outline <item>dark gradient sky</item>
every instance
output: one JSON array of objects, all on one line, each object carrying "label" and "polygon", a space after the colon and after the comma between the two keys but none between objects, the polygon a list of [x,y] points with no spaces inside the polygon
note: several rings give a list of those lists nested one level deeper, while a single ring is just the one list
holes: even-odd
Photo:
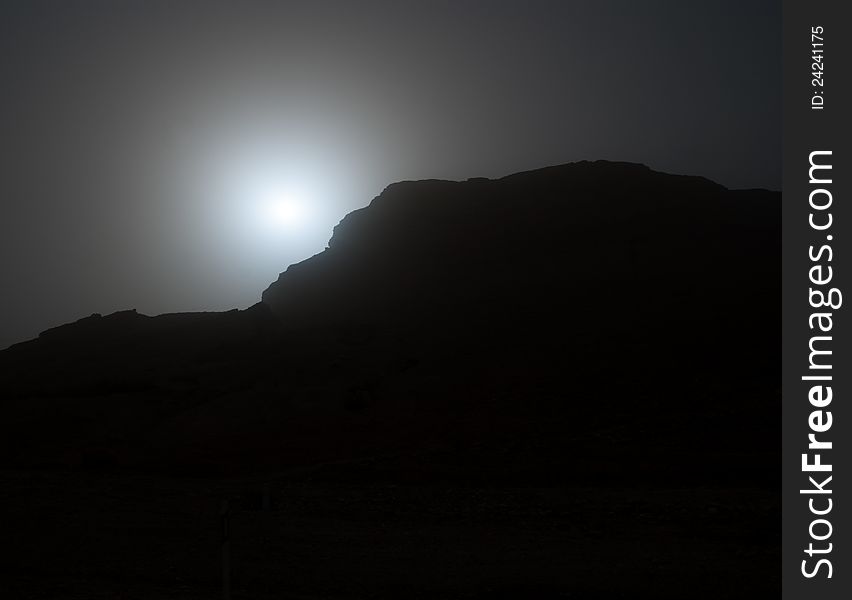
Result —
[{"label": "dark gradient sky", "polygon": [[[132,308],[148,313],[245,307],[259,300],[261,291],[288,265],[323,249],[333,226],[344,214],[367,203],[389,182],[406,179],[494,176],[569,161],[600,158],[642,162],[663,171],[704,175],[730,187],[781,187],[781,2],[760,1],[501,1],[359,2],[77,1],[4,0],[0,6],[0,113],[2,298],[0,302],[0,347],[37,335],[40,330],[90,314]],[[262,199],[285,191],[303,213],[302,219],[274,226],[263,221]]]}]

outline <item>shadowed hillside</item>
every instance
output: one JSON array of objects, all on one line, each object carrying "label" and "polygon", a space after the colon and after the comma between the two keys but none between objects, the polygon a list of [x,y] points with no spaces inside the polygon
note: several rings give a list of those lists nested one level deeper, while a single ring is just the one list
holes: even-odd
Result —
[{"label": "shadowed hillside", "polygon": [[[719,477],[736,476],[736,462],[719,457],[774,448],[778,351],[779,231],[778,193],[728,190],[703,179],[662,174],[632,163],[574,163],[492,180],[402,182],[390,186],[366,208],[351,213],[336,227],[327,251],[291,267],[263,293],[263,303],[244,311],[147,317],[132,311],[92,317],[50,331],[0,354],[6,410],[3,459],[7,464],[66,467],[100,466],[257,471],[400,451],[441,447],[466,452],[478,444],[520,444],[512,466],[523,472],[552,461],[572,463],[573,476],[588,469],[590,478],[628,463],[630,476],[664,476],[673,463],[701,461]],[[501,476],[508,475],[504,457],[494,457]],[[699,472],[676,467],[677,477],[694,477]]]},{"label": "shadowed hillside", "polygon": [[[701,559],[725,567],[706,593],[776,590],[775,558],[780,417],[780,193],[757,190],[732,191],[702,178],[661,174],[641,165],[600,161],[567,164],[491,180],[401,182],[389,186],[365,208],[344,217],[323,253],[286,269],[255,306],[242,311],[146,316],[130,311],[91,317],[49,331],[0,353],[2,464],[6,469],[180,476],[277,477],[316,486],[403,486],[439,489],[585,489],[569,518],[622,524],[645,542],[665,533],[660,557],[689,538],[718,535]],[[565,587],[555,566],[543,588],[533,588],[524,574],[503,586],[506,596],[557,597]],[[671,568],[670,588],[653,578],[659,597],[679,597],[679,581],[698,577],[692,562]],[[574,574],[583,591],[617,594],[605,583]],[[728,549],[746,544],[752,554],[741,563],[725,563]],[[412,597],[403,582],[381,582],[382,593]],[[634,566],[621,571],[639,582],[654,569]],[[708,521],[706,499],[711,496],[724,522]],[[416,523],[430,522],[416,499],[409,498]],[[593,532],[572,532],[571,540],[607,539]],[[442,500],[455,511],[473,500]],[[359,491],[366,507],[381,500]],[[554,556],[562,552],[556,539],[547,538]],[[434,593],[479,587],[471,582]],[[762,574],[743,581],[737,569]],[[326,509],[337,518],[349,513],[340,507]],[[598,503],[613,514],[606,518],[591,505]],[[523,511],[542,501],[525,498]]]}]

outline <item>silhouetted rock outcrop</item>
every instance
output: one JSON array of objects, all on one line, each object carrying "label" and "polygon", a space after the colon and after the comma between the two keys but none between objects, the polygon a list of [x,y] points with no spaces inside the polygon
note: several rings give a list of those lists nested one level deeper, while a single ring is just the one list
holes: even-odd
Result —
[{"label": "silhouetted rock outcrop", "polygon": [[287,269],[263,294],[263,302],[245,311],[148,317],[132,311],[82,319],[0,353],[6,463],[22,465],[261,470],[371,457],[370,472],[377,477],[438,477],[597,480],[730,481],[749,478],[774,481],[778,427],[777,388],[780,345],[780,194],[766,191],[732,191],[702,178],[662,174],[641,165],[598,161],[569,164],[489,180],[401,182],[389,186],[367,207],[348,214],[336,228],[327,251]]}]

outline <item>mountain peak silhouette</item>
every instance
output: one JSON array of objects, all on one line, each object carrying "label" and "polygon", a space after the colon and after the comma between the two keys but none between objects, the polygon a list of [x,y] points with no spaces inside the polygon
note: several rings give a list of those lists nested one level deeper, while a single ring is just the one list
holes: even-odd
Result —
[{"label": "mountain peak silhouette", "polygon": [[[775,458],[764,453],[775,441],[773,401],[779,365],[780,193],[761,190],[733,191],[700,177],[669,175],[632,162],[583,161],[490,179],[405,181],[389,185],[366,207],[348,214],[335,228],[327,250],[284,271],[262,294],[262,301],[247,310],[146,316],[133,311],[93,316],[42,333],[37,339],[0,352],[0,383],[4,390],[3,461],[6,466],[255,472],[375,456],[387,457],[372,465],[377,476],[544,480],[570,472],[574,481],[595,481],[612,477],[681,482],[699,477],[710,483],[752,476]],[[719,464],[721,455],[748,458]],[[731,390],[721,372],[739,382]]]}]

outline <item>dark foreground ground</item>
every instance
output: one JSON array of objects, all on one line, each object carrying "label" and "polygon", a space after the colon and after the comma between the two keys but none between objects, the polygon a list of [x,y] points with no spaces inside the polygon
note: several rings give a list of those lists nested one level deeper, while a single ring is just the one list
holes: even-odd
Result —
[{"label": "dark foreground ground", "polygon": [[[779,555],[779,502],[776,490],[744,487],[736,489],[585,488],[495,487],[438,484],[332,483],[319,470],[295,475],[237,480],[146,477],[138,475],[5,471],[0,476],[4,522],[1,597],[27,599],[192,599],[221,598],[220,506],[224,498],[231,499],[233,598],[735,598],[758,597],[780,588]],[[269,489],[269,501],[264,511],[263,488]]]}]

